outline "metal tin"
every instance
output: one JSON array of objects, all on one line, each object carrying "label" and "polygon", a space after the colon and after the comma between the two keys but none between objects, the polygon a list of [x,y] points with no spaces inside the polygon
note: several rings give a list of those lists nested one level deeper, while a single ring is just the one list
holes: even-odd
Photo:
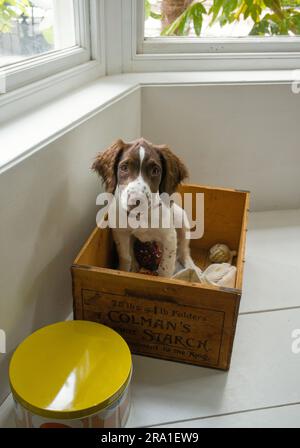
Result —
[{"label": "metal tin", "polygon": [[17,349],[12,358],[9,372],[11,388],[16,404],[16,422],[18,427],[33,427],[37,428],[58,427],[88,427],[92,428],[109,427],[124,427],[129,414],[130,404],[130,384],[132,369],[132,363],[130,351],[125,341],[113,330],[97,323],[78,321],[72,321],[55,324],[44,328],[31,335]]}]

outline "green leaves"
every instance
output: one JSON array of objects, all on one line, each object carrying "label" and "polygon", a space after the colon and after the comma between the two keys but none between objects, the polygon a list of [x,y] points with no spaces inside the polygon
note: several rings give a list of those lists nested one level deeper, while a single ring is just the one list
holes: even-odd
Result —
[{"label": "green leaves", "polygon": [[[252,19],[253,25],[250,35],[264,36],[281,35],[300,35],[300,0],[213,0],[212,2],[208,0],[196,1],[194,0],[175,20],[162,31],[161,36],[183,36],[188,35],[191,28],[193,26],[196,36],[201,36],[204,20],[211,26],[217,22],[223,26],[239,21]],[[150,16],[157,19],[161,19],[161,15],[151,12],[151,5],[149,0],[145,0],[145,5],[146,19]]]},{"label": "green leaves", "polygon": [[190,11],[190,7],[188,7],[177,19],[163,30],[161,34],[163,36],[180,35],[184,35],[187,27],[189,23]]},{"label": "green leaves", "polygon": [[27,15],[27,9],[30,5],[29,0],[0,0],[0,33],[7,33],[11,31],[12,27],[12,20],[19,18],[22,14]]},{"label": "green leaves", "polygon": [[209,11],[209,14],[212,14],[212,18],[210,24],[211,25],[215,22],[221,9],[224,5],[224,0],[214,0],[212,5]]},{"label": "green leaves", "polygon": [[152,17],[154,19],[161,20],[162,17],[161,14],[159,14],[153,11],[152,8],[151,4],[149,0],[145,0],[145,20],[146,20],[150,17]]},{"label": "green leaves", "polygon": [[278,35],[300,35],[300,11],[292,8],[282,8],[279,1],[275,2],[271,2],[266,0],[272,12],[267,14],[259,21],[254,25],[249,35],[269,36]]},{"label": "green leaves", "polygon": [[149,0],[145,0],[145,4],[144,8],[145,12],[145,20],[146,20],[150,17],[151,9],[151,5]]},{"label": "green leaves", "polygon": [[284,6],[292,7],[294,8],[298,6],[299,8],[300,4],[300,0],[282,0],[281,3],[281,4],[284,8]]},{"label": "green leaves", "polygon": [[203,20],[203,14],[208,14],[203,4],[204,2],[197,2],[193,3],[188,7],[186,9],[175,21],[163,30],[161,34],[164,36],[176,35],[183,35],[187,34],[189,28],[192,22],[193,22],[195,32],[197,36],[200,36],[202,28]]},{"label": "green leaves", "polygon": [[202,28],[203,20],[203,14],[206,14],[206,10],[203,5],[202,3],[197,3],[192,6],[192,8],[191,15],[193,19],[193,21],[195,32],[197,36],[200,36]]}]

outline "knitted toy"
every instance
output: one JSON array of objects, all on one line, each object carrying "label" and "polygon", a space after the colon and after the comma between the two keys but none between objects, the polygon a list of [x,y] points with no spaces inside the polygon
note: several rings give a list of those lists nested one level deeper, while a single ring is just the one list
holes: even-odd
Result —
[{"label": "knitted toy", "polygon": [[154,241],[150,242],[141,242],[140,240],[136,239],[134,243],[134,254],[137,262],[140,268],[140,273],[157,276],[158,274],[158,270],[162,257],[162,251],[158,244]]},{"label": "knitted toy", "polygon": [[223,244],[216,244],[210,249],[209,258],[212,263],[227,263],[232,264],[232,261],[233,257],[237,255],[237,251],[231,251],[230,249],[227,245]]}]

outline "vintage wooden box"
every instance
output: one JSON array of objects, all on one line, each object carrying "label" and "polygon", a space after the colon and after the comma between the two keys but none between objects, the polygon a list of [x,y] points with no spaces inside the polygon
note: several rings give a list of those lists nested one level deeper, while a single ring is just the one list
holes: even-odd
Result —
[{"label": "vintage wooden box", "polygon": [[96,321],[112,327],[126,339],[133,353],[148,356],[226,370],[229,369],[242,289],[242,285],[249,202],[249,192],[184,184],[178,191],[193,194],[193,207],[196,193],[204,193],[204,236],[200,239],[191,241],[192,257],[202,269],[208,265],[208,251],[217,242],[227,243],[231,249],[236,250],[238,254],[234,261],[237,267],[236,288],[230,289],[130,273],[122,272],[114,269],[117,264],[117,256],[109,229],[96,229],[86,243],[72,266],[73,291],[75,319]]}]

